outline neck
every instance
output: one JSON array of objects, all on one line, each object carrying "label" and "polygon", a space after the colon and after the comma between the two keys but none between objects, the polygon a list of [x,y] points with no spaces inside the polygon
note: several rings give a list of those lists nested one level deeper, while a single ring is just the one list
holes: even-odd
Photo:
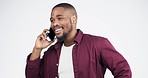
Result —
[{"label": "neck", "polygon": [[74,39],[77,33],[77,32],[76,28],[75,30],[71,31],[71,33],[67,35],[67,37],[64,41],[64,45],[68,47],[69,46],[73,45],[74,43]]}]

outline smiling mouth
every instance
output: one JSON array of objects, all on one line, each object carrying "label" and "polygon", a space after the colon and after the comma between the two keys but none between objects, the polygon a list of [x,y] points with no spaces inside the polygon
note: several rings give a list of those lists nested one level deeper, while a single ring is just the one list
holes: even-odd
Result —
[{"label": "smiling mouth", "polygon": [[64,28],[60,27],[54,27],[54,30],[55,34],[59,34],[62,30]]}]

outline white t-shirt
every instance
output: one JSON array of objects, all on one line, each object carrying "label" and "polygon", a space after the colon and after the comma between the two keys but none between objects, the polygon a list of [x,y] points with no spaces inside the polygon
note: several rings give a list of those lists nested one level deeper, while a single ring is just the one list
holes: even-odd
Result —
[{"label": "white t-shirt", "polygon": [[61,52],[59,61],[58,74],[59,74],[59,78],[74,78],[74,74],[73,65],[72,54],[72,50],[74,45],[68,47],[64,46],[64,43],[61,50]]}]

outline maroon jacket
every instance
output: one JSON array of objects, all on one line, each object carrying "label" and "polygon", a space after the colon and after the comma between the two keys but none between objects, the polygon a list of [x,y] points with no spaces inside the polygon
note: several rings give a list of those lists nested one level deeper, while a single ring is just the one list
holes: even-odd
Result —
[{"label": "maroon jacket", "polygon": [[[74,40],[75,42],[72,52],[73,61],[74,73],[75,78],[104,78],[104,75],[107,68],[111,71],[114,77],[115,78],[131,78],[131,71],[129,66],[125,58],[118,52],[115,49],[112,45],[106,38],[85,34],[80,30],[79,29],[77,35]],[[30,61],[29,59],[30,55],[28,56],[26,68],[26,78],[58,78],[58,68],[59,58],[61,50],[62,43],[56,43],[56,44],[52,46],[45,52],[43,57],[42,59],[38,58],[36,60]]]}]

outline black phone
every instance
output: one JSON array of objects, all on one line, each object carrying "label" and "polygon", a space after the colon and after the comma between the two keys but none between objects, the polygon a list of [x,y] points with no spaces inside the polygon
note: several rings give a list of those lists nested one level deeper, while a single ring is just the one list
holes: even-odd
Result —
[{"label": "black phone", "polygon": [[53,30],[52,29],[51,27],[49,30],[51,32],[46,34],[50,39],[51,40],[53,41],[55,37],[55,34]]}]

